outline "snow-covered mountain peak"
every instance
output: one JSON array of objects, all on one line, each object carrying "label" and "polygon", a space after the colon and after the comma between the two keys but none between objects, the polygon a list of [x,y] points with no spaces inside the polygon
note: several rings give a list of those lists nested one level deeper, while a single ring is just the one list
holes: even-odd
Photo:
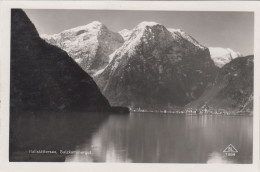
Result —
[{"label": "snow-covered mountain peak", "polygon": [[83,26],[79,26],[62,32],[57,34],[51,35],[41,35],[41,37],[51,44],[59,47],[66,51],[82,68],[90,74],[103,67],[108,63],[109,59],[109,55],[112,53],[122,45],[124,41],[123,37],[118,33],[111,31],[102,23],[97,21],[95,21]]},{"label": "snow-covered mountain peak", "polygon": [[107,27],[102,23],[98,21],[94,21],[92,22],[87,25],[86,24],[86,29],[97,29],[95,30],[107,29]]},{"label": "snow-covered mountain peak", "polygon": [[[133,30],[124,29],[118,32],[124,39],[125,41],[129,39],[132,33],[134,33],[133,36],[135,37],[140,34],[141,34],[145,33],[143,32],[147,30],[151,31],[150,28],[156,26],[160,26],[165,27],[163,26],[158,23],[150,21],[146,21],[139,23],[139,24],[132,29]],[[146,27],[148,26],[149,28]]]},{"label": "snow-covered mountain peak", "polygon": [[117,56],[119,60],[124,54],[128,54],[128,56],[132,56],[132,55],[137,53],[138,46],[142,44],[146,46],[147,47],[151,47],[155,44],[156,40],[155,40],[156,38],[159,44],[160,42],[160,44],[167,39],[171,39],[171,34],[164,26],[159,24],[155,22],[140,22],[132,31],[125,29],[119,32],[121,34],[125,41],[123,45],[112,54],[110,56],[110,63]]},{"label": "snow-covered mountain peak", "polygon": [[210,54],[212,59],[217,67],[221,68],[222,67],[226,64],[230,62],[230,61],[234,59],[242,56],[242,54],[238,52],[236,52],[233,50],[229,48],[213,47],[209,47]]},{"label": "snow-covered mountain peak", "polygon": [[202,45],[196,40],[188,34],[186,33],[182,30],[180,29],[168,28],[167,27],[168,31],[170,31],[175,39],[181,37],[187,40],[188,41],[201,49],[206,49],[206,47]]},{"label": "snow-covered mountain peak", "polygon": [[155,28],[159,27],[161,28],[165,28],[164,26],[158,23],[154,22],[149,22],[145,21],[140,23],[132,30],[132,33],[138,34],[142,34],[146,31],[147,31],[151,32],[151,28]]},{"label": "snow-covered mountain peak", "polygon": [[124,29],[118,32],[121,34],[124,34],[130,32],[130,30],[126,29]]},{"label": "snow-covered mountain peak", "polygon": [[184,31],[180,29],[168,28],[166,28],[171,32],[176,32],[180,33]]},{"label": "snow-covered mountain peak", "polygon": [[93,27],[97,26],[101,26],[104,25],[104,24],[98,21],[94,21],[90,23],[89,22],[88,26],[93,26]]},{"label": "snow-covered mountain peak", "polygon": [[[107,27],[102,23],[98,21],[94,21],[90,23],[89,24],[80,26],[73,28],[65,30],[57,34],[54,34],[50,36],[54,38],[61,36],[61,35],[66,36],[77,36],[85,33],[90,34],[98,34],[103,28],[103,30],[107,30]],[[44,35],[41,35],[42,38],[47,38],[51,35],[42,34]]]},{"label": "snow-covered mountain peak", "polygon": [[140,23],[136,26],[139,28],[143,28],[147,26],[151,26],[150,27],[152,26],[159,25],[159,23],[151,21],[144,21]]}]

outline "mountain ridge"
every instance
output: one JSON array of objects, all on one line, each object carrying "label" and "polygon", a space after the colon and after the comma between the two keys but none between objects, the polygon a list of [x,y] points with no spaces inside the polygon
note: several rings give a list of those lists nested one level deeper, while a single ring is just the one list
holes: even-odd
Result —
[{"label": "mountain ridge", "polygon": [[[66,32],[77,32],[81,31],[86,30],[91,26],[102,28],[108,29],[104,24],[98,21],[94,21],[86,25],[80,26],[65,30],[59,33],[51,35],[43,34],[40,36],[49,43],[57,46],[61,48],[67,52],[84,70],[93,76],[99,74],[107,65],[111,60],[112,54],[126,42],[131,35],[134,29],[139,26],[139,27],[149,25],[162,25],[158,23],[150,21],[145,21],[140,23],[131,30],[125,29],[122,30],[117,33],[122,37],[118,38],[116,47],[112,48],[109,52],[102,54],[103,58],[100,58],[96,63],[100,63],[100,66],[95,65],[89,70],[90,67],[85,64],[89,62],[88,57],[84,56],[92,56],[91,58],[95,59],[95,54],[98,54],[98,45],[92,44],[86,45],[93,48],[91,52],[86,54],[76,54],[83,50],[84,52],[83,48],[79,49],[80,48],[73,48],[69,49],[68,47],[63,47],[62,40],[57,42],[53,40],[59,40],[60,35]],[[233,59],[242,56],[242,53],[236,52],[229,48],[213,47],[207,47],[201,44],[195,39],[191,36],[180,29],[166,28],[170,32],[171,32],[173,36],[176,40],[184,38],[186,42],[187,41],[202,49],[209,49],[211,55],[212,61],[213,59],[215,65],[220,68],[229,62]],[[94,42],[98,42],[97,40],[93,39]],[[82,56],[85,58],[78,58]],[[117,32],[109,31],[113,33]],[[82,59],[85,59],[83,63]],[[100,40],[101,42],[105,40]],[[75,49],[75,51],[72,50]]]},{"label": "mountain ridge", "polygon": [[[173,109],[179,106],[184,106],[200,98],[208,88],[214,85],[215,78],[223,69],[222,68],[237,58],[243,58],[240,52],[236,52],[229,48],[213,47],[207,47],[201,44],[194,38],[180,29],[166,28],[165,26],[155,22],[145,22],[138,23],[132,30],[124,29],[118,32],[123,40],[120,45],[108,54],[106,58],[106,63],[99,68],[90,73],[100,88],[103,93],[108,99],[112,105],[127,106],[133,108],[153,108],[148,104],[157,104],[159,109]],[[170,98],[167,94],[171,94],[174,98]],[[174,91],[170,86],[177,90]],[[137,84],[137,81],[142,84]],[[151,95],[147,91],[149,90]]]}]

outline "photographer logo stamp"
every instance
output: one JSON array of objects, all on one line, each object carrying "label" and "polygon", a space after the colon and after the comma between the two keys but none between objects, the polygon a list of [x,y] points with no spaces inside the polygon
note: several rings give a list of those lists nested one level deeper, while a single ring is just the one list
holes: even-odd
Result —
[{"label": "photographer logo stamp", "polygon": [[226,156],[235,156],[236,154],[237,153],[238,153],[237,149],[231,144],[229,145],[224,149],[223,154],[224,152]]}]

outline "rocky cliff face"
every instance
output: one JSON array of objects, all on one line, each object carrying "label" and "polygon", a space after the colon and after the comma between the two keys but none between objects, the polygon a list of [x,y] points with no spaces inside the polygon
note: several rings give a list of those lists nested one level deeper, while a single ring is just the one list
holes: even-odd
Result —
[{"label": "rocky cliff face", "polygon": [[134,108],[139,108],[149,109],[153,108],[166,109],[170,109],[176,106],[180,106],[184,105],[200,96],[206,87],[213,81],[216,68],[210,57],[208,49],[197,42],[182,31],[169,31],[162,25],[152,22],[142,22],[132,30],[130,36],[120,48],[110,55],[111,62],[94,77],[104,94],[109,100],[112,105],[125,105]]},{"label": "rocky cliff face", "polygon": [[120,34],[111,31],[103,24],[97,21],[96,21],[84,26],[80,26],[72,29],[66,30],[60,33],[52,35],[41,35],[41,37],[51,44],[59,47],[67,52],[69,56],[73,58],[85,71],[91,75],[95,73],[96,71],[101,69],[107,65],[109,61],[108,56],[123,44],[124,40]]},{"label": "rocky cliff face", "polygon": [[221,109],[238,112],[239,111],[247,111],[252,112],[253,108],[253,90],[254,72],[253,74],[254,68],[254,56],[247,56],[245,57],[241,57],[233,60],[229,63],[222,67],[217,76],[214,84],[206,89],[202,96],[197,99],[186,106],[189,107],[199,109],[209,108],[214,109]]},{"label": "rocky cliff face", "polygon": [[34,26],[22,10],[14,9],[11,12],[11,77],[10,100],[10,104],[11,112],[18,111],[78,111],[82,110],[87,111],[106,111],[110,110],[110,105],[106,98],[102,95],[93,79],[83,70],[68,56],[66,52],[54,46],[47,43],[40,38]]}]

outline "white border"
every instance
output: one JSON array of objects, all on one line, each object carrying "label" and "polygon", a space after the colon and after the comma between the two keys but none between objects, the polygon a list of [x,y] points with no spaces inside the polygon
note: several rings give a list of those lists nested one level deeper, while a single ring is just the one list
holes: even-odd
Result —
[{"label": "white border", "polygon": [[[84,1],[86,2],[78,1],[22,1],[0,1],[0,74],[0,96],[1,100],[0,107],[0,125],[1,129],[0,148],[1,153],[0,162],[0,172],[27,172],[32,171],[36,172],[65,171],[73,171],[77,170],[77,172],[86,171],[157,171],[159,170],[164,172],[173,171],[200,171],[198,172],[214,171],[229,172],[235,170],[235,172],[245,171],[256,172],[260,171],[259,164],[259,108],[260,104],[259,97],[260,70],[259,66],[260,48],[260,2],[253,1],[249,2],[234,1],[230,2],[226,1],[217,1],[211,2],[199,1],[195,2],[181,1],[142,1],[144,2],[136,1],[132,2],[128,1]],[[9,148],[9,94],[10,62],[10,8],[39,9],[47,8],[52,9],[109,9],[114,10],[118,9],[123,10],[158,10],[163,11],[167,10],[180,11],[250,11],[255,12],[255,32],[254,36],[255,66],[254,70],[255,74],[254,79],[254,122],[253,159],[253,164],[159,164],[127,163],[53,163],[35,163],[27,162],[29,163],[9,162],[8,160]]]}]

